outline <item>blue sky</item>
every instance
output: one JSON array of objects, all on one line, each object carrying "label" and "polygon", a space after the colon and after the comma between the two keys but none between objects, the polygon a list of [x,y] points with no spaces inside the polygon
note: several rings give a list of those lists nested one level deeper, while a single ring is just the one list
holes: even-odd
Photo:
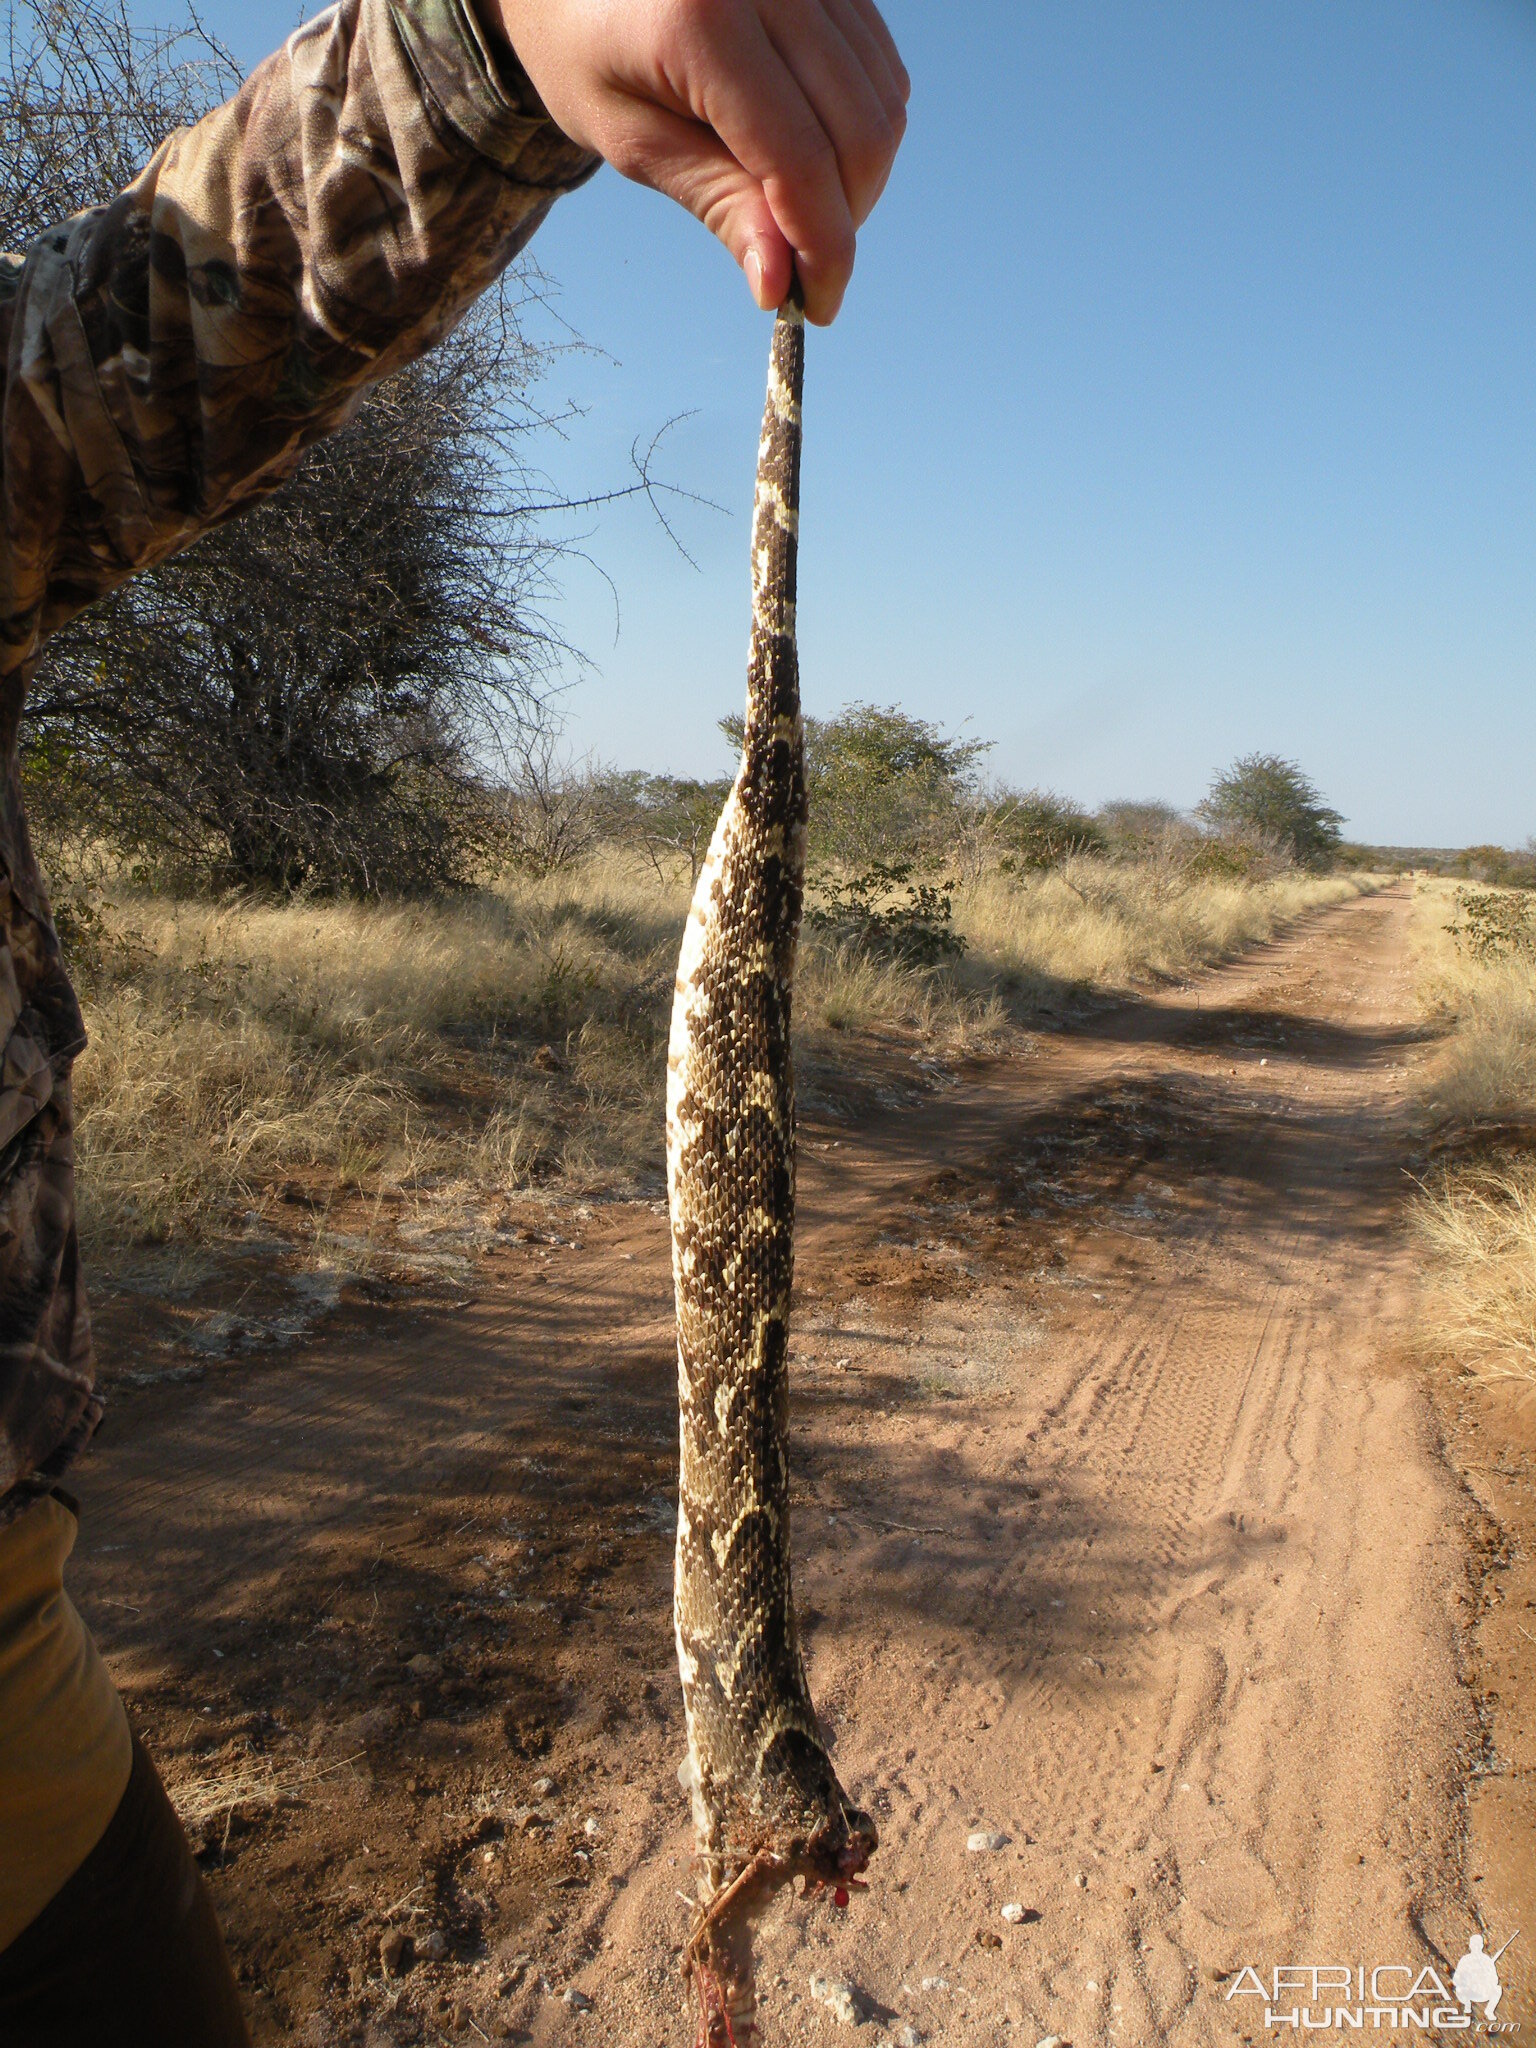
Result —
[{"label": "blue sky", "polygon": [[[809,352],[800,616],[806,706],[823,715],[854,697],[890,703],[995,740],[994,771],[1091,801],[1156,795],[1187,806],[1236,753],[1260,748],[1296,756],[1364,839],[1417,843],[1520,842],[1536,830],[1536,11],[1530,0],[988,0],[964,7],[892,0],[888,13],[915,80],[910,134],[886,198],[866,230],[846,311]],[[713,721],[740,701],[747,616],[747,517],[767,332],[727,259],[681,212],[607,174],[559,207],[534,246],[569,323],[600,352],[559,362],[544,394],[587,409],[544,465],[571,495],[623,480],[632,440],[682,412],[664,460],[668,475],[731,508],[681,516],[693,569],[639,509],[605,512],[584,543],[604,578],[573,562],[555,616],[592,662],[565,697],[571,746],[620,764],[710,773],[728,765]],[[211,0],[206,16],[249,63],[293,23],[290,6]]]}]

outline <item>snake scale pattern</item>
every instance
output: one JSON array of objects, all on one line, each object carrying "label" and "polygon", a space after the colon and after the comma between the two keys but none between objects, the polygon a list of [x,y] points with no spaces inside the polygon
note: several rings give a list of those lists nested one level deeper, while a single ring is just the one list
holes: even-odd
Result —
[{"label": "snake scale pattern", "polygon": [[678,1335],[681,1460],[674,1617],[687,1720],[693,1817],[703,1870],[699,1917],[686,1956],[699,1998],[698,2048],[741,2048],[758,2037],[751,1965],[751,1925],[775,1890],[798,1875],[808,1890],[849,1884],[877,1846],[874,1825],[844,1794],[817,1725],[799,1642],[792,1594],[787,1453],[787,1360],[795,1195],[795,1115],[790,1053],[791,992],[802,905],[807,806],[795,623],[804,318],[797,290],[775,321],[757,479],[752,538],[752,626],[742,760],[699,877],[681,951],[670,1031],[667,1096],[667,1161]]}]

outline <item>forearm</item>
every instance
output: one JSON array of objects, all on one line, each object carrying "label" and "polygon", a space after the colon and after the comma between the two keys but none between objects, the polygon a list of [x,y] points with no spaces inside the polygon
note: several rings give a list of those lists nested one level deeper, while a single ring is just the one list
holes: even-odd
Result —
[{"label": "forearm", "polygon": [[7,367],[3,417],[4,558],[0,565],[0,674],[15,673],[50,629],[133,570],[158,559],[284,478],[309,443],[342,422],[364,388],[432,345],[523,245],[553,201],[596,163],[553,128],[507,52],[495,53],[460,0],[343,0],[264,62],[233,100],[169,142],[116,204],[78,217],[38,243],[0,296]]}]

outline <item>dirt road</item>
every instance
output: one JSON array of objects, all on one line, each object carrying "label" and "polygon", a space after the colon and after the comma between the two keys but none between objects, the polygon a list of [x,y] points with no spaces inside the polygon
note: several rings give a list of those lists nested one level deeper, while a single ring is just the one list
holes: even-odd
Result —
[{"label": "dirt road", "polygon": [[[978,1066],[855,1123],[814,1101],[804,1127],[802,1267],[795,1352],[797,1543],[814,1694],[836,1734],[840,1771],[881,1820],[873,1890],[848,1911],[781,1905],[763,1942],[769,2041],[1200,2043],[1264,2038],[1264,2005],[1234,1973],[1296,1964],[1452,1968],[1476,1922],[1460,1843],[1465,1782],[1481,1741],[1458,1667],[1468,1576],[1468,1506],[1443,1461],[1421,1374],[1401,1353],[1410,1279],[1399,1221],[1410,1147],[1404,1068],[1420,1055],[1405,950],[1406,892],[1392,891],[1316,915],[1282,941],[1187,988],[1097,1012],[1018,1059]],[[348,1309],[301,1351],[125,1398],[79,1480],[87,1519],[76,1589],[188,1809],[207,1814],[207,1861],[263,2041],[571,2040],[638,2047],[687,2039],[674,1970],[688,1879],[680,1701],[668,1627],[674,1398],[665,1219],[655,1205],[607,1204],[502,1245],[459,1307]],[[811,1992],[811,1975],[847,1980],[862,2018],[855,2035]],[[416,1963],[381,1978],[380,1937],[408,1931]]]}]

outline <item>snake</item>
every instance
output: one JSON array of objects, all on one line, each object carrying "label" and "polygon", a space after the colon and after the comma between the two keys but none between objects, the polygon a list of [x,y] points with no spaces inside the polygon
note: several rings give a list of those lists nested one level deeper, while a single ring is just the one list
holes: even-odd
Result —
[{"label": "snake", "polygon": [[798,1877],[807,1895],[829,1890],[842,1906],[877,1845],[876,1827],[840,1786],[811,1698],[793,1600],[788,1457],[788,1342],[794,1242],[796,1137],[790,1034],[793,979],[805,885],[807,786],[795,625],[805,325],[798,283],[774,320],[751,533],[752,617],[741,759],[699,873],[679,956],[668,1045],[666,1159],[677,1325],[680,1461],[673,1615],[689,1745],[684,1765],[701,1876],[684,1967],[698,1994],[697,2048],[743,2048],[760,2038],[752,1965],[752,1929],[774,1894]]}]

